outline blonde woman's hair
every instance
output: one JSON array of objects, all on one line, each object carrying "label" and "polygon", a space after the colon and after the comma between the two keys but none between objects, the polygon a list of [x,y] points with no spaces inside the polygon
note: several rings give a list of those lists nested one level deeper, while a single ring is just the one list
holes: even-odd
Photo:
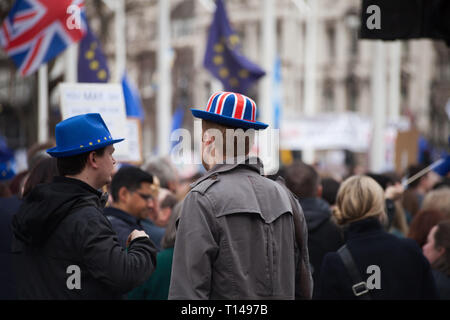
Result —
[{"label": "blonde woman's hair", "polygon": [[373,179],[367,176],[359,176],[353,176],[345,180],[341,185],[338,192],[335,209],[333,210],[333,214],[336,219],[337,223],[341,225],[355,221],[371,217],[379,217],[381,220],[386,218],[384,193],[382,187]]},{"label": "blonde woman's hair", "polygon": [[450,219],[450,187],[445,187],[436,190],[430,191],[425,197],[422,203],[422,210],[428,210],[433,209],[441,211],[445,214],[445,219]]}]

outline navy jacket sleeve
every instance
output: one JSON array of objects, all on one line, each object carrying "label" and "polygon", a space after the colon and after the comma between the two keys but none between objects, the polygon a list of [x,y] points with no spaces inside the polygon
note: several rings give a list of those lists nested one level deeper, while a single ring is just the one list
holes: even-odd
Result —
[{"label": "navy jacket sleeve", "polygon": [[[135,239],[126,251],[117,240],[116,235],[107,219],[103,215],[97,214],[90,214],[88,219],[85,220],[77,227],[79,240],[77,241],[84,265],[92,277],[102,282],[112,290],[122,294],[128,292],[143,283],[149,277],[156,267],[156,255],[157,251],[153,243],[146,237]],[[94,209],[85,209],[88,210],[96,210]]]},{"label": "navy jacket sleeve", "polygon": [[130,232],[130,229],[128,225],[122,221],[114,217],[108,216],[107,217],[111,224],[113,229],[117,234],[118,240],[120,244],[123,248],[126,248],[126,242],[132,230]]}]

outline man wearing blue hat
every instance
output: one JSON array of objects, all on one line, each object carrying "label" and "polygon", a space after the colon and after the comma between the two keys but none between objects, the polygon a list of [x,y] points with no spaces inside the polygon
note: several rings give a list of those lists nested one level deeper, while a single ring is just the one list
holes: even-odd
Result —
[{"label": "man wearing blue hat", "polygon": [[18,286],[18,296],[22,299],[119,299],[125,294],[145,281],[155,268],[156,256],[156,249],[145,232],[134,230],[128,238],[127,249],[122,248],[110,223],[102,213],[107,197],[98,190],[111,181],[115,160],[113,156],[114,144],[124,139],[113,139],[105,123],[98,112],[72,117],[57,124],[55,134],[57,146],[46,151],[52,156],[57,158],[57,164],[60,176],[55,177],[52,183],[39,185],[30,192],[13,221],[13,249]]},{"label": "man wearing blue hat", "polygon": [[[183,202],[175,243],[169,299],[292,299],[297,298],[310,299],[312,294],[312,280],[310,271],[307,245],[307,232],[303,213],[297,201],[291,201],[291,196],[282,185],[262,176],[262,163],[256,158],[249,157],[255,130],[267,128],[267,124],[255,121],[256,103],[249,98],[241,94],[230,92],[218,92],[210,97],[205,111],[192,109],[193,115],[202,119],[202,161],[208,173],[191,185],[191,190]],[[298,214],[302,227],[298,230],[294,220],[294,214]],[[295,237],[299,235],[302,239],[299,250]],[[234,136],[239,136],[239,131],[245,139],[236,141]]]},{"label": "man wearing blue hat", "polygon": [[0,135],[0,300],[11,300],[16,299],[16,284],[13,277],[11,246],[12,231],[11,226],[11,222],[14,215],[18,210],[21,203],[19,199],[15,195],[11,195],[9,182],[15,177],[14,164],[14,153],[7,145],[5,140]]}]

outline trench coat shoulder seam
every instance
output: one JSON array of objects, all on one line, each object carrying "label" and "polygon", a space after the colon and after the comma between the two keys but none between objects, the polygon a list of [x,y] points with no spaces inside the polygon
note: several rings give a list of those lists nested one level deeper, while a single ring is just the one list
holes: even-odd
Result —
[{"label": "trench coat shoulder seam", "polygon": [[216,207],[214,199],[212,199],[212,197],[206,193],[203,194],[199,192],[192,192],[195,190],[191,190],[191,194],[190,196],[194,202],[198,202],[204,204],[202,205],[206,207],[206,210],[201,210],[204,214],[208,215],[208,220],[212,221],[213,223],[212,227],[217,231],[221,230],[215,218]]},{"label": "trench coat shoulder seam", "polygon": [[205,194],[210,187],[214,184],[219,181],[219,177],[216,175],[214,175],[209,178],[202,181],[200,183],[193,187],[192,192],[197,192],[203,195]]}]

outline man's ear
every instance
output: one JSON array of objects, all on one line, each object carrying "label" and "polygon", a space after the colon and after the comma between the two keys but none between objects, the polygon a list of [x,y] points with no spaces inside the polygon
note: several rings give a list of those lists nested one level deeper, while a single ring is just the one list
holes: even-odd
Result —
[{"label": "man's ear", "polygon": [[96,152],[95,151],[91,151],[93,152],[90,152],[87,160],[87,164],[88,164],[92,167],[96,169],[99,167],[97,161],[97,156],[98,156]]},{"label": "man's ear", "polygon": [[123,186],[119,189],[118,194],[118,202],[127,202],[128,198],[130,194],[130,193],[126,187],[124,186]]},{"label": "man's ear", "polygon": [[204,141],[205,145],[209,146],[210,145],[215,141],[215,136],[213,135],[211,135],[207,133],[205,133],[204,136]]},{"label": "man's ear", "polygon": [[435,248],[439,255],[439,257],[443,256],[445,254],[446,250],[444,247],[439,247]]},{"label": "man's ear", "polygon": [[323,190],[323,186],[320,184],[317,189],[317,196],[318,198],[322,197]]}]

